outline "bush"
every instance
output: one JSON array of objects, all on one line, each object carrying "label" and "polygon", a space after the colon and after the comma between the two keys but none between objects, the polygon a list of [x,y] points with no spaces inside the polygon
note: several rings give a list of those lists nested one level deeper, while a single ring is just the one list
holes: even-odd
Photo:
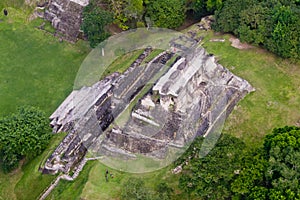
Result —
[{"label": "bush", "polygon": [[0,120],[0,160],[2,164],[2,168],[5,172],[9,172],[17,167],[20,160],[24,158],[31,159],[42,153],[42,152],[47,146],[51,137],[50,129],[48,120],[43,112],[33,107],[21,107],[16,114],[11,114],[10,116],[4,117]]}]

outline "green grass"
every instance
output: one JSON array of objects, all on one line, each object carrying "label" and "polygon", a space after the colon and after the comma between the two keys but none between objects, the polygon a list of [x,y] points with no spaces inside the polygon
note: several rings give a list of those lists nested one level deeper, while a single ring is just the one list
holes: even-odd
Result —
[{"label": "green grass", "polygon": [[14,12],[6,18],[3,18],[4,22],[0,22],[0,53],[1,57],[0,62],[0,116],[7,114],[13,111],[19,106],[30,104],[45,110],[49,116],[72,90],[75,77],[79,66],[89,50],[87,44],[80,42],[74,46],[66,42],[59,43],[58,39],[49,34],[34,28],[37,24],[33,22],[27,23],[22,11],[10,9]]},{"label": "green grass", "polygon": [[[106,200],[115,200],[120,199],[120,196],[122,188],[122,184],[127,181],[131,177],[138,177],[144,179],[146,184],[146,187],[154,189],[155,186],[161,182],[166,182],[170,186],[175,187],[175,192],[174,199],[187,199],[186,195],[180,192],[177,186],[178,176],[171,175],[171,168],[169,167],[151,173],[139,174],[131,174],[112,169],[104,165],[97,161],[89,161],[87,165],[84,168],[82,172],[76,180],[72,182],[63,182],[56,187],[51,194],[48,199],[78,199],[99,200],[97,199]],[[109,179],[107,183],[105,179],[105,174],[107,168],[115,177]],[[83,186],[83,189],[81,194],[75,191],[78,189],[81,190]],[[88,177],[88,180],[85,178]]]},{"label": "green grass", "polygon": [[24,5],[24,0],[1,0],[0,4],[0,8],[1,14],[2,16],[2,9],[9,7],[20,8]]},{"label": "green grass", "polygon": [[144,50],[140,49],[142,50],[139,50],[133,51],[129,53],[122,56],[120,56],[108,66],[104,73],[102,74],[101,78],[103,78],[108,75],[114,72],[116,72],[123,73],[139,56]]},{"label": "green grass", "polygon": [[[87,43],[81,41],[75,45],[70,44],[66,42],[60,43],[58,39],[47,33],[34,28],[41,24],[41,20],[27,21],[29,10],[16,9],[8,7],[9,15],[5,18],[0,12],[0,98],[0,117],[15,111],[18,106],[27,105],[35,106],[45,111],[47,115],[50,115],[73,89],[73,84],[78,68],[85,57],[90,50]],[[49,175],[42,175],[38,170],[40,165],[45,159],[57,146],[64,136],[64,133],[53,137],[49,146],[44,153],[9,174],[5,174],[0,171],[0,199],[10,200],[13,199],[35,199],[51,182],[56,177]],[[0,8],[5,2],[1,1]]]},{"label": "green grass", "polygon": [[90,177],[89,173],[91,169],[95,166],[96,163],[94,162],[88,162],[84,167],[84,169],[76,179],[76,180],[71,182],[64,180],[60,180],[59,184],[58,185],[51,193],[46,199],[50,200],[62,199],[69,200],[73,200],[80,199],[80,195],[82,192],[86,183]]}]

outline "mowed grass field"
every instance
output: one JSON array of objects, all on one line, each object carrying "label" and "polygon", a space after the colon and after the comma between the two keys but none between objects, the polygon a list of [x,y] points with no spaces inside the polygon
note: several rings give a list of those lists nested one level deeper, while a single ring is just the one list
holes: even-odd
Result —
[{"label": "mowed grass field", "polygon": [[[9,8],[9,16],[5,18],[0,14],[0,115],[5,115],[15,110],[18,105],[33,105],[39,107],[50,115],[71,91],[73,86],[73,82],[80,64],[89,50],[86,43],[79,42],[75,46],[65,42],[59,43],[57,38],[33,28],[39,25],[38,21],[28,23],[23,12]],[[237,75],[247,80],[257,89],[240,102],[227,120],[223,131],[243,139],[250,147],[261,143],[261,138],[275,127],[287,125],[297,125],[300,121],[300,64],[279,58],[259,48],[241,50],[231,47],[229,41],[230,35],[216,35],[212,32],[208,31],[202,45],[210,52],[216,55],[220,63]],[[129,177],[134,176],[143,178],[147,186],[152,188],[162,180],[175,188],[177,199],[187,199],[188,197],[177,189],[178,176],[170,174],[171,166],[152,173],[142,174],[131,174],[109,169],[116,177],[106,184],[104,174],[107,167],[96,161],[92,161],[86,165],[79,177],[73,182],[61,182],[47,199],[120,199],[121,186]],[[35,199],[50,183],[56,177],[39,174],[38,169],[41,162],[47,157],[65,135],[57,135],[53,140],[49,148],[40,156],[9,174],[0,173],[0,199]],[[122,66],[129,64],[138,55],[130,54],[114,62],[110,68],[110,72]],[[225,38],[226,42],[210,42],[210,38]]]},{"label": "mowed grass field", "polygon": [[[37,106],[49,116],[73,89],[73,83],[78,69],[81,63],[90,50],[87,43],[81,41],[75,45],[65,42],[61,43],[53,36],[37,29],[35,27],[41,24],[41,20],[37,20],[30,22],[27,21],[28,15],[19,9],[8,8],[9,13],[8,17],[4,17],[1,9],[0,18],[0,116],[4,116],[14,111],[18,106],[27,105]],[[0,170],[0,199],[8,200],[17,199],[35,199],[51,182],[56,176],[42,175],[38,170],[40,164],[57,146],[64,136],[64,134],[54,136],[48,148],[42,155],[27,163],[22,167],[9,174],[3,174]]]},{"label": "mowed grass field", "polygon": [[9,9],[9,17],[3,17],[2,12],[0,19],[3,20],[0,24],[0,112],[0,116],[8,113],[14,111],[17,106],[26,105],[33,105],[42,108],[49,115],[64,99],[73,89],[73,83],[78,69],[82,61],[85,57],[89,49],[86,44],[80,42],[76,45],[72,45],[66,42],[59,43],[58,39],[49,34],[38,30],[34,27],[40,25],[40,20],[30,23],[26,22],[23,15],[19,10]]}]

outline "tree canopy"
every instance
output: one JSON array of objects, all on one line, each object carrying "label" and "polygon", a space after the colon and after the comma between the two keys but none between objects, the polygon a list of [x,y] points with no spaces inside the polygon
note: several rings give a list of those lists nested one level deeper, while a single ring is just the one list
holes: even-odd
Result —
[{"label": "tree canopy", "polygon": [[253,148],[248,148],[238,139],[227,135],[223,135],[218,142],[215,147],[206,157],[199,159],[198,153],[203,140],[197,140],[191,146],[185,155],[181,158],[181,162],[184,160],[188,161],[188,165],[184,165],[183,172],[180,178],[179,185],[182,189],[191,194],[202,199],[267,199],[274,200],[281,199],[285,200],[300,199],[300,189],[299,185],[300,175],[300,127],[286,127],[274,129],[271,134],[266,135],[263,147]]},{"label": "tree canopy", "polygon": [[262,1],[256,0],[226,0],[221,8],[217,8],[215,15],[216,21],[213,28],[217,31],[233,33],[239,37],[243,41],[260,45],[284,58],[293,58],[300,59],[300,30],[299,26],[300,22],[300,9],[298,0],[293,1],[277,0],[266,0]]},{"label": "tree canopy", "polygon": [[18,109],[17,114],[12,114],[8,116],[4,117],[0,119],[0,160],[2,168],[6,173],[10,171],[18,166],[20,160],[24,158],[31,159],[40,154],[47,146],[51,137],[50,129],[48,120],[43,112],[33,107],[22,107]]},{"label": "tree canopy", "polygon": [[243,142],[238,139],[226,134],[223,134],[216,145],[206,157],[200,158],[199,152],[200,154],[201,143],[202,143],[200,139],[196,140],[196,143],[191,146],[188,151],[189,153],[185,156],[188,164],[183,167],[184,171],[181,176],[179,182],[179,186],[185,191],[203,199],[225,199],[231,197],[231,192],[230,185],[233,181],[236,175],[237,171],[241,169],[239,160],[245,146]]},{"label": "tree canopy", "polygon": [[89,41],[92,48],[96,47],[99,43],[103,41],[110,36],[109,32],[106,31],[105,27],[109,24],[113,22],[113,17],[112,13],[109,12],[104,10],[95,4],[94,3],[90,3],[89,5],[84,8],[83,15],[83,22],[81,27],[84,33],[87,37]]},{"label": "tree canopy", "polygon": [[167,0],[147,0],[149,1],[145,1],[146,5],[146,15],[153,21],[156,26],[166,28],[176,28],[183,24],[183,23],[185,19],[185,4],[184,0],[171,0],[173,1]]}]

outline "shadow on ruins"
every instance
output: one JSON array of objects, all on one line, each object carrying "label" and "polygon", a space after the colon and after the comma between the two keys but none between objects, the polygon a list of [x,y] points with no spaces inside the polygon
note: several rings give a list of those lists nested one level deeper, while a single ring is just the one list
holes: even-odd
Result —
[{"label": "shadow on ruins", "polygon": [[[61,172],[68,174],[76,170],[88,152],[99,160],[120,170],[135,172],[151,171],[166,166],[179,157],[193,140],[197,136],[206,136],[223,123],[234,107],[245,95],[254,90],[248,82],[236,76],[215,61],[215,57],[207,53],[199,44],[202,38],[195,38],[195,34],[191,37],[182,35],[170,41],[170,48],[164,51],[147,63],[142,62],[153,52],[152,47],[148,47],[131,65],[123,74],[114,73],[88,87],[83,87],[72,92],[51,116],[51,124],[54,133],[67,132],[68,134],[48,159],[41,170],[45,173],[55,174]],[[153,160],[153,168],[141,167],[141,169],[132,169],[129,163],[141,158]]]}]

